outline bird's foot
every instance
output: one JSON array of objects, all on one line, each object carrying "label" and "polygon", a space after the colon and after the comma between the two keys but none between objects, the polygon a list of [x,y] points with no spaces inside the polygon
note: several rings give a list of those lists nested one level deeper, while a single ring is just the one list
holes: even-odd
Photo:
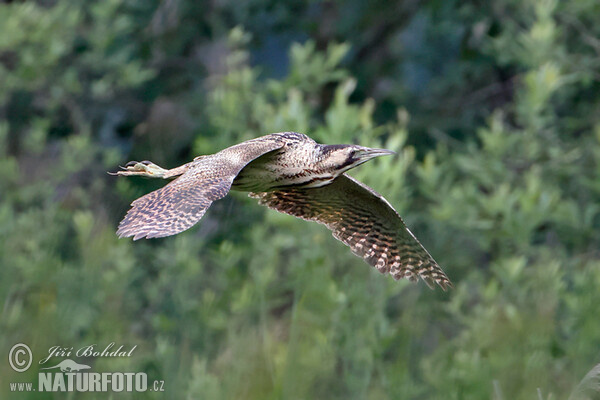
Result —
[{"label": "bird's foot", "polygon": [[113,175],[126,176],[144,176],[154,178],[164,178],[168,171],[153,163],[149,161],[143,161],[139,162],[135,161],[129,161],[125,166],[121,166],[122,171],[118,171],[113,173],[109,172],[109,174]]}]

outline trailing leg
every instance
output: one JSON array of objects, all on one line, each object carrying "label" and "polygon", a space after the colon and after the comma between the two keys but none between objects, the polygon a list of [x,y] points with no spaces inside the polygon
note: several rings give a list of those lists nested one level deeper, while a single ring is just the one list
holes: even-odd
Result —
[{"label": "trailing leg", "polygon": [[169,170],[163,168],[147,160],[142,162],[132,161],[128,162],[124,167],[120,167],[124,170],[113,173],[109,172],[110,175],[129,176],[143,176],[153,178],[161,178],[166,179],[180,175],[187,171],[189,167],[189,163]]}]

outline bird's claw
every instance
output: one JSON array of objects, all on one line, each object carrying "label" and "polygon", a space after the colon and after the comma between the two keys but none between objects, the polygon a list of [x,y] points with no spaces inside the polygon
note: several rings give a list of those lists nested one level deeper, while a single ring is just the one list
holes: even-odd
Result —
[{"label": "bird's claw", "polygon": [[126,163],[125,166],[119,166],[122,170],[113,173],[109,172],[110,175],[129,176],[162,177],[166,171],[162,168],[148,160],[145,160],[140,162],[136,161],[131,161]]}]

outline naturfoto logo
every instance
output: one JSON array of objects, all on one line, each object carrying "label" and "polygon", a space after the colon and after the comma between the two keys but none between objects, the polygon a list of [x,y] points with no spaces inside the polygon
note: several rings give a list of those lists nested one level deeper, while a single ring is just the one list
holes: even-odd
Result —
[{"label": "naturfoto logo", "polygon": [[[38,367],[37,380],[37,387],[33,381],[9,382],[10,392],[17,392],[127,392],[164,391],[164,381],[156,380],[149,382],[145,372],[106,372],[102,371],[98,372],[89,371],[91,366],[66,357],[87,357],[91,362],[93,358],[110,357],[131,357],[137,345],[132,347],[118,346],[113,342],[101,348],[95,344],[84,346],[76,349],[73,347],[53,346],[48,349],[48,355],[39,361],[37,365],[43,365],[54,357],[61,357],[66,358],[61,361],[55,359],[42,368]],[[30,347],[23,343],[17,343],[9,350],[8,359],[11,368],[18,373],[24,372],[31,367],[33,359],[33,353]]]}]

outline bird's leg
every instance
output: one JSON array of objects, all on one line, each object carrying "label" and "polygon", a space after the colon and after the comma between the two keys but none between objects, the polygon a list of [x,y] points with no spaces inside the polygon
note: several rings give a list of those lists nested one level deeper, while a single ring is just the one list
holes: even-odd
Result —
[{"label": "bird's leg", "polygon": [[169,170],[163,168],[149,161],[144,161],[140,162],[134,161],[129,161],[124,167],[120,167],[124,170],[113,173],[108,173],[112,175],[127,176],[143,176],[153,178],[162,178],[166,179],[180,175],[187,171],[189,167],[189,163]]}]

